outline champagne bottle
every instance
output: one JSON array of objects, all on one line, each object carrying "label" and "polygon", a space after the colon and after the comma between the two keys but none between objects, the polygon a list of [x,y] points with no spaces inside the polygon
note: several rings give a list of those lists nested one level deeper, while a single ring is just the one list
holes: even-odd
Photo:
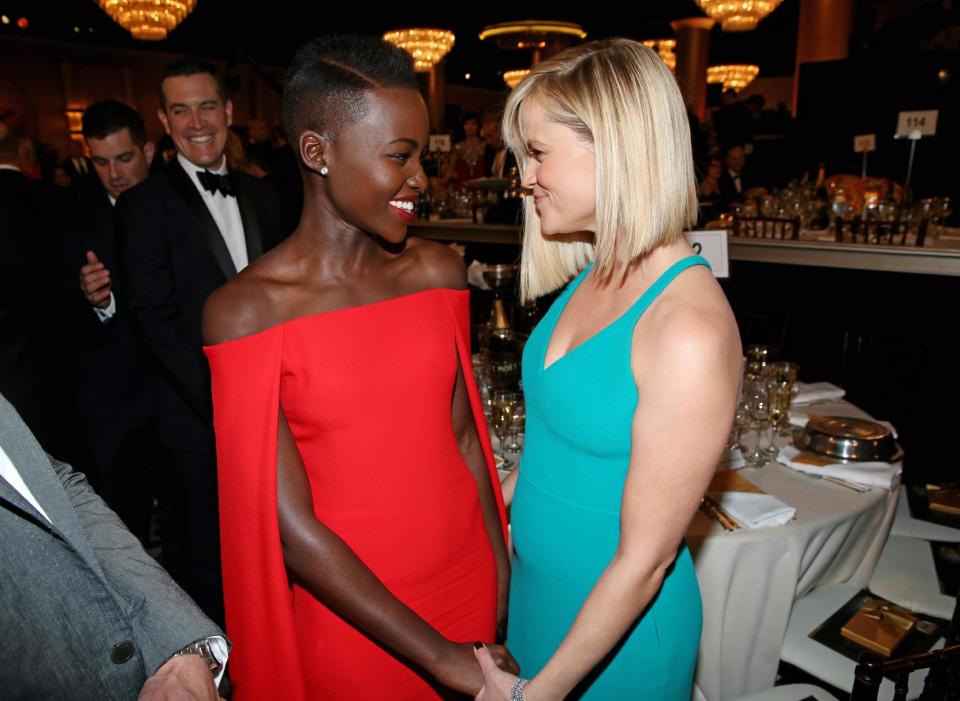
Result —
[{"label": "champagne bottle", "polygon": [[497,297],[493,300],[492,317],[492,329],[510,329],[511,327],[509,320],[507,316],[504,304],[502,299]]}]

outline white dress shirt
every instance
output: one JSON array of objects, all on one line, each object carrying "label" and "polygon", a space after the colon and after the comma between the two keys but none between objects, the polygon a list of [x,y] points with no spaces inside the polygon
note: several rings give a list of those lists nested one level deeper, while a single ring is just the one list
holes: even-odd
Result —
[{"label": "white dress shirt", "polygon": [[244,235],[243,225],[238,204],[237,198],[225,196],[220,192],[213,193],[205,189],[200,182],[197,173],[204,170],[208,170],[219,175],[224,175],[228,172],[225,157],[220,168],[215,170],[200,168],[178,153],[177,157],[180,164],[200,193],[218,228],[225,242],[235,267],[238,273],[249,264]]},{"label": "white dress shirt", "polygon": [[23,480],[18,470],[5,451],[0,445],[0,478],[5,479],[10,485],[16,491],[35,509],[50,523],[49,518]]},{"label": "white dress shirt", "polygon": [[734,184],[737,193],[742,195],[742,182],[740,173],[728,169],[728,173],[732,180]]}]

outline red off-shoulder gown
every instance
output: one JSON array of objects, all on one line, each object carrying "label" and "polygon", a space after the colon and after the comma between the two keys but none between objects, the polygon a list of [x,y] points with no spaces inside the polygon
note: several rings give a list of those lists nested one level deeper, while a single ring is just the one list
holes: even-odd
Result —
[{"label": "red off-shoulder gown", "polygon": [[294,319],[247,337],[205,348],[211,367],[218,460],[220,512],[227,632],[233,644],[229,664],[235,700],[437,699],[437,695],[422,677],[287,578],[278,531],[276,466],[278,411],[282,407],[307,471],[317,518],[341,537],[393,593],[447,638],[463,642],[494,639],[498,579],[491,544],[483,522],[477,484],[459,452],[451,420],[452,395],[458,370],[463,372],[501,518],[505,520],[489,439],[471,370],[467,291],[430,289],[371,304]]}]

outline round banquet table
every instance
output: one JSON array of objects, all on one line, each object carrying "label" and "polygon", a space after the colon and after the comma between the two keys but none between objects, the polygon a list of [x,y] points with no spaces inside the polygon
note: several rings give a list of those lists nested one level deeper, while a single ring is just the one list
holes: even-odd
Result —
[{"label": "round banquet table", "polygon": [[[703,601],[703,625],[693,697],[713,701],[726,701],[774,686],[782,643],[793,603],[812,590],[825,584],[844,583],[860,589],[867,586],[891,527],[896,508],[899,482],[889,491],[874,487],[864,494],[827,481],[806,476],[780,464],[771,463],[759,469],[743,468],[739,473],[764,490],[796,508],[796,519],[782,526],[758,529],[740,529],[726,532],[699,511],[685,536],[693,556]],[[816,404],[817,414],[870,417],[846,401]]]}]

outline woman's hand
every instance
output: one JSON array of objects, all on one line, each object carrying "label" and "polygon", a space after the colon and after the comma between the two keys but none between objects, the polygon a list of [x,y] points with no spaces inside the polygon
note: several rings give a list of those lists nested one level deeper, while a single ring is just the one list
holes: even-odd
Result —
[{"label": "woman's hand", "polygon": [[511,701],[513,687],[517,679],[517,674],[506,671],[499,666],[490,648],[486,646],[475,647],[474,653],[482,671],[483,679],[483,685],[475,697],[476,701]]},{"label": "woman's hand", "polygon": [[[479,694],[485,678],[477,659],[474,655],[474,643],[451,643],[447,651],[431,672],[440,683],[452,689],[473,695]],[[501,645],[490,644],[485,650],[493,666],[518,673],[520,668],[507,649]]]}]

